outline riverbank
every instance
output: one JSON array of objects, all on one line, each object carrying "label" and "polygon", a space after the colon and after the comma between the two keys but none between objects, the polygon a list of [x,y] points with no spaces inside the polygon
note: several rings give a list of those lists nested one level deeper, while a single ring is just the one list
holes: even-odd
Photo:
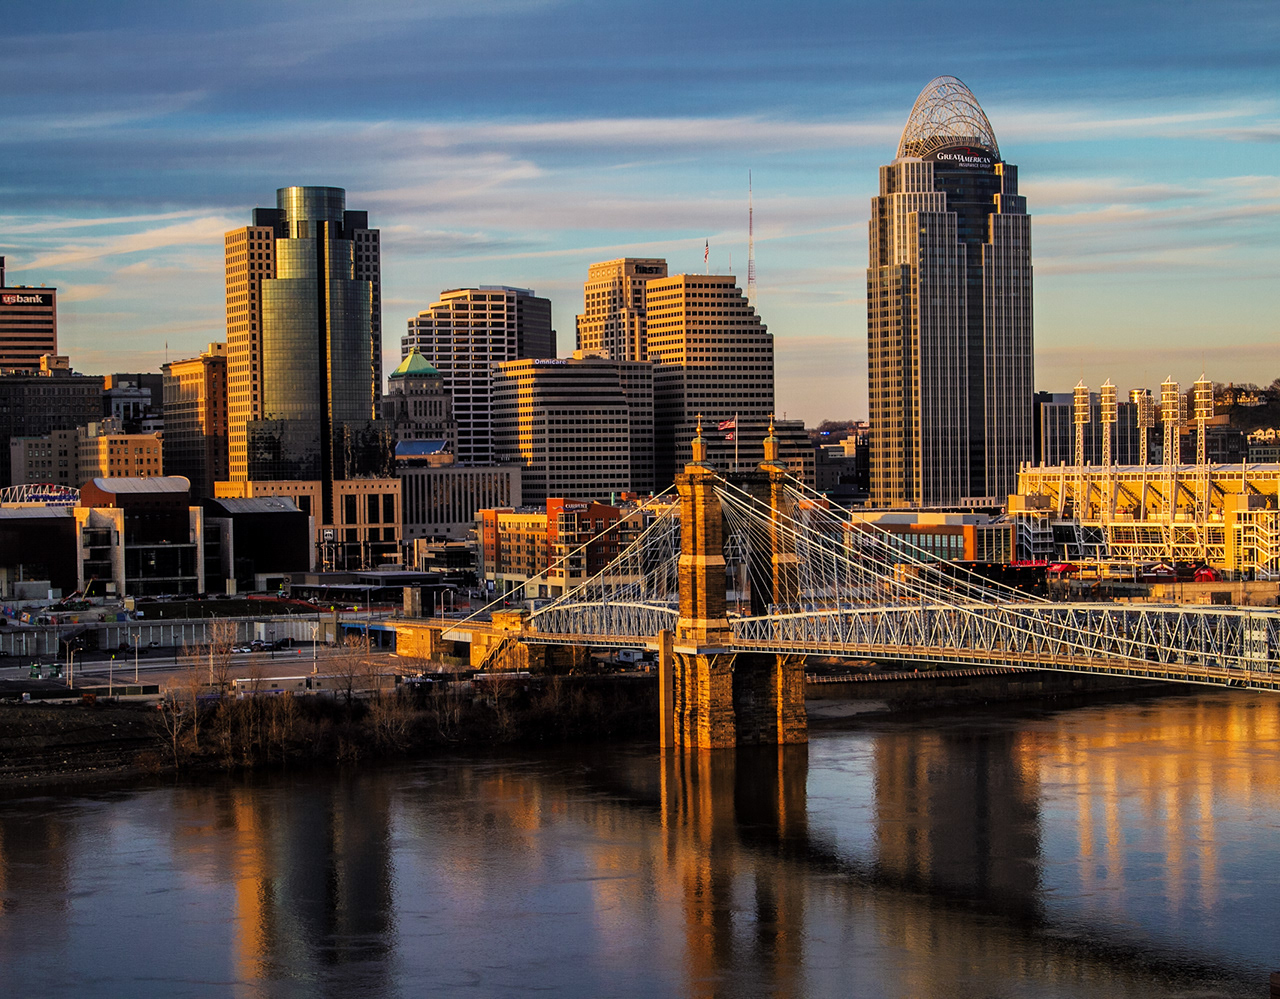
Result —
[{"label": "riverbank", "polygon": [[275,696],[179,699],[159,705],[96,703],[49,704],[0,704],[0,788],[133,777],[166,772],[207,772],[407,758],[442,748],[642,738],[653,734],[657,703],[656,677],[496,677],[477,690],[470,685],[441,685],[443,689],[405,689],[370,699]]},{"label": "riverbank", "polygon": [[1101,696],[1155,693],[1189,689],[1189,685],[1106,675],[1078,674],[1052,670],[979,668],[922,673],[885,673],[811,678],[806,686],[806,707],[811,728],[839,727],[861,717],[950,710],[986,705],[1043,702],[1066,706]]},{"label": "riverbank", "polygon": [[[400,690],[371,699],[276,696],[179,699],[161,706],[104,702],[77,704],[0,704],[0,788],[143,777],[162,773],[247,771],[252,769],[412,758],[445,748],[655,738],[658,690],[656,675],[490,677],[481,685],[445,684]],[[1112,677],[1029,670],[976,669],[915,674],[882,674],[811,678],[805,693],[811,729],[842,727],[873,718],[1017,702],[1082,703],[1105,696],[1168,690],[1171,685]]]}]

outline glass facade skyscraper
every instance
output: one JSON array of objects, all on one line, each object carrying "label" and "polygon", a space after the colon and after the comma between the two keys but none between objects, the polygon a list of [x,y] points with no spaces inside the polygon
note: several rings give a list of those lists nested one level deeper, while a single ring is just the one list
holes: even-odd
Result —
[{"label": "glass facade skyscraper", "polygon": [[1003,161],[990,122],[968,87],[953,77],[938,77],[921,92],[909,116],[893,163],[880,168],[880,194],[872,201],[867,282],[872,505],[936,506],[988,501],[1000,503],[1015,490],[1018,466],[1033,457],[1033,352],[1030,218],[1017,188],[1017,167]]},{"label": "glass facade skyscraper", "polygon": [[[380,268],[378,231],[369,228],[367,212],[347,211],[343,189],[322,187],[289,187],[278,190],[276,209],[255,209],[251,227],[228,234],[228,343],[231,479],[245,481],[316,480],[326,484],[355,476],[391,474],[391,448],[374,419],[381,381],[377,327],[376,275]],[[331,488],[324,489],[323,522],[332,521]]]}]

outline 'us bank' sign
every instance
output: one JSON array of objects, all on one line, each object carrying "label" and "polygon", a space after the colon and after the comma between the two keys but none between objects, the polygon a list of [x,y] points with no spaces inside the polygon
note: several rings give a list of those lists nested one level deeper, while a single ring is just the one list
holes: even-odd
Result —
[{"label": "'us bank' sign", "polygon": [[5,306],[24,305],[50,305],[50,296],[42,293],[2,293],[0,297],[0,303]]}]

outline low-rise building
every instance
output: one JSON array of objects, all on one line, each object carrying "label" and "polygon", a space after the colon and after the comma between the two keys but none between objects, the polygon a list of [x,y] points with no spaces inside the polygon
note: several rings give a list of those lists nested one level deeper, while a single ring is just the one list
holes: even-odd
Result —
[{"label": "low-rise building", "polygon": [[163,435],[159,433],[141,434],[121,433],[119,421],[114,420],[90,424],[79,431],[77,440],[78,476],[82,482],[95,478],[118,477],[148,477],[164,475],[163,462]]},{"label": "low-rise building", "polygon": [[503,465],[465,466],[432,459],[442,454],[419,446],[445,442],[405,441],[397,446],[397,474],[401,482],[404,514],[403,531],[405,539],[468,539],[475,528],[477,512],[482,509],[516,507],[522,505],[521,466],[513,464]]},{"label": "low-rise building", "polygon": [[851,530],[875,531],[901,539],[905,550],[913,559],[1002,563],[1012,562],[1014,555],[1014,525],[1010,521],[985,514],[956,512],[876,510],[864,512],[855,511],[848,522]]},{"label": "low-rise building", "polygon": [[101,420],[103,376],[83,376],[72,371],[65,356],[41,356],[39,371],[10,374],[0,373],[0,484],[24,484],[13,479],[8,442],[17,437],[43,437],[55,430],[71,430]]},{"label": "low-rise building", "polygon": [[204,563],[203,510],[190,504],[190,484],[184,477],[99,477],[82,484],[79,505],[73,509],[76,526],[78,589],[82,591],[93,581],[111,581],[107,591],[129,596],[188,595],[204,592]]},{"label": "low-rise building", "polygon": [[204,500],[206,589],[210,592],[238,592],[273,589],[290,574],[313,570],[315,553],[312,543],[311,518],[300,511],[290,498],[282,497],[255,497],[251,498],[210,498]]},{"label": "low-rise building", "polygon": [[561,595],[601,571],[644,532],[654,516],[653,508],[633,503],[616,505],[551,497],[546,506],[479,510],[476,520],[478,544],[479,575],[489,589],[525,598],[545,598]]},{"label": "low-rise building", "polygon": [[327,484],[332,490],[329,498],[331,515],[326,516],[325,482],[321,480],[259,480],[219,482],[215,484],[216,498],[288,497],[312,521],[316,568],[321,571],[354,569],[402,561],[402,502],[401,481],[397,478],[351,478],[335,480]]}]

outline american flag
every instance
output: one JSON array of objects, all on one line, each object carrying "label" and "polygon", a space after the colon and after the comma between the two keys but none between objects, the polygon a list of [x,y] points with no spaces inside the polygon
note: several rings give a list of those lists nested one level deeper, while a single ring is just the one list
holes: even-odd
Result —
[{"label": "american flag", "polygon": [[719,422],[718,427],[719,430],[731,430],[736,429],[736,417]]},{"label": "american flag", "polygon": [[709,261],[709,240],[707,240],[704,245],[704,265]]}]

